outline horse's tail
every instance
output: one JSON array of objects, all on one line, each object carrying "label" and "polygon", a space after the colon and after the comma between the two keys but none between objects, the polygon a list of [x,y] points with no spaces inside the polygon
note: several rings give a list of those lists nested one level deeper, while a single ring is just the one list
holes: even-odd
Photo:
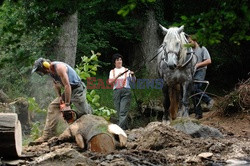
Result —
[{"label": "horse's tail", "polygon": [[169,90],[170,105],[169,109],[170,115],[171,120],[175,120],[177,117],[178,110],[179,106],[179,99],[180,95],[179,97],[180,91],[180,84],[176,84],[172,86],[171,86]]}]

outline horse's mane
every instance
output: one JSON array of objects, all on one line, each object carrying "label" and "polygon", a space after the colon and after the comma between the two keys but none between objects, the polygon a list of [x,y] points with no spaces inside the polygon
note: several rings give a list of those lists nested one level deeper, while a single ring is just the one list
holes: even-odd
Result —
[{"label": "horse's mane", "polygon": [[187,55],[187,47],[185,46],[188,42],[187,38],[185,37],[185,33],[183,32],[180,33],[181,42],[181,46],[180,57],[179,64],[181,64],[185,63]]},{"label": "horse's mane", "polygon": [[[186,45],[188,42],[188,41],[185,36],[185,33],[183,32],[182,31],[179,35],[178,31],[178,28],[177,27],[173,27],[168,29],[168,33],[166,34],[166,38],[170,39],[168,38],[172,37],[172,38],[174,37],[178,40],[180,40],[181,44],[180,55],[179,64],[181,64],[185,63],[186,58],[187,54],[186,55],[187,51],[187,47],[185,47],[185,43]],[[169,40],[171,43],[171,39]]]}]

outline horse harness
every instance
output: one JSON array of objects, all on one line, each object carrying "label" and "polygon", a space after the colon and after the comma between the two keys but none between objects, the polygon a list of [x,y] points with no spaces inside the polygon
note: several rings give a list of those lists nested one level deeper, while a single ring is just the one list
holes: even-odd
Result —
[{"label": "horse harness", "polygon": [[[191,61],[195,52],[193,51],[189,51],[191,52],[187,52],[186,55],[190,55],[189,59],[183,64],[181,65],[177,65],[177,67],[178,69],[186,67]],[[179,53],[178,52],[170,51],[166,52],[165,48],[166,46],[166,44],[165,44],[161,47],[163,47],[164,55],[164,57],[160,60],[163,60],[167,65],[168,67],[168,64],[166,60],[166,58],[169,53],[173,53],[174,54],[178,57],[180,57],[178,55]],[[158,52],[156,56],[160,53],[163,51],[159,52]]]}]

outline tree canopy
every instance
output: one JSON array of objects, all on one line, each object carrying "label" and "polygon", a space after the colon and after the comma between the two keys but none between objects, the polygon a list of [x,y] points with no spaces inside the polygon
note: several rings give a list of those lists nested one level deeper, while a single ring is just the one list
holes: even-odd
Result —
[{"label": "tree canopy", "polygon": [[[125,0],[121,1],[111,0],[96,0],[76,1],[57,0],[53,1],[23,0],[6,0],[1,4],[0,11],[0,75],[2,79],[0,85],[5,91],[13,91],[17,86],[20,93],[24,93],[26,84],[30,75],[30,71],[33,61],[39,57],[53,57],[53,46],[57,39],[58,32],[65,18],[76,11],[78,11],[79,28],[79,35],[77,49],[76,63],[80,63],[82,55],[90,55],[91,50],[101,52],[103,61],[110,62],[110,55],[121,50],[125,52],[133,45],[141,41],[140,28],[147,21],[146,14],[147,11],[154,11],[157,21],[167,27],[185,25],[185,32],[189,34],[197,34],[200,44],[206,46],[212,55],[213,63],[209,73],[216,73],[224,78],[230,79],[233,76],[233,82],[248,77],[247,72],[249,72],[249,51],[248,47],[250,38],[249,29],[250,18],[249,7],[246,0],[235,1],[231,0],[207,1],[159,0]],[[218,78],[210,78],[215,81],[221,80]],[[227,79],[223,79],[222,82],[227,83]]]}]

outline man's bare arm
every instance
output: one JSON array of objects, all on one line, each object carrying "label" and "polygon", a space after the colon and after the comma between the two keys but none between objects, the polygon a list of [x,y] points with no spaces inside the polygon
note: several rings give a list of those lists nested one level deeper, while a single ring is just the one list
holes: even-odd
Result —
[{"label": "man's bare arm", "polygon": [[67,71],[67,67],[63,64],[58,64],[57,67],[57,72],[60,77],[62,82],[64,86],[65,99],[64,100],[66,104],[70,104],[71,96],[71,88],[68,77]]},{"label": "man's bare arm", "polygon": [[211,60],[212,59],[207,59],[204,61],[196,64],[196,68],[198,68],[206,66],[212,63]]}]

